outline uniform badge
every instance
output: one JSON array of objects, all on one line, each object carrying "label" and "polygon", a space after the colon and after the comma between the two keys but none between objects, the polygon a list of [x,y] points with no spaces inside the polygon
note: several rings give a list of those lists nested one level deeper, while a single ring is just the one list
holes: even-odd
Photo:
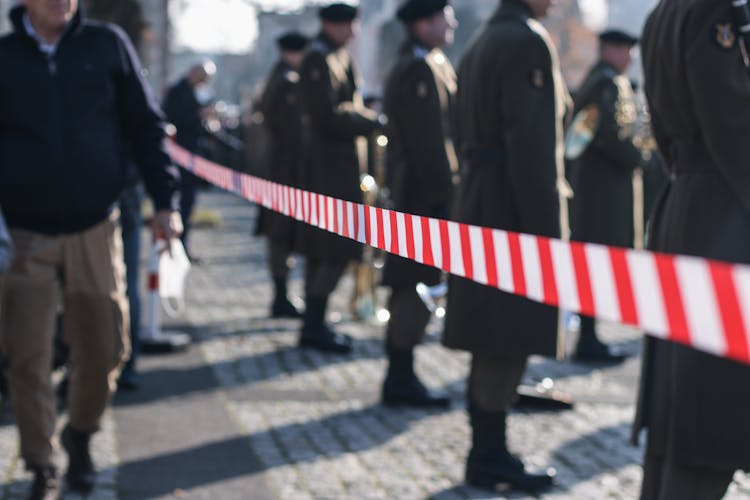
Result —
[{"label": "uniform badge", "polygon": [[420,81],[417,85],[417,95],[418,97],[423,99],[427,97],[428,95],[428,90],[427,85],[424,81]]},{"label": "uniform badge", "polygon": [[542,89],[545,85],[545,79],[544,72],[541,68],[537,68],[531,71],[530,78],[530,82],[533,87],[537,89]]},{"label": "uniform badge", "polygon": [[736,40],[736,35],[734,31],[733,24],[730,22],[717,22],[714,28],[714,38],[719,47],[725,50],[730,50],[735,46]]}]

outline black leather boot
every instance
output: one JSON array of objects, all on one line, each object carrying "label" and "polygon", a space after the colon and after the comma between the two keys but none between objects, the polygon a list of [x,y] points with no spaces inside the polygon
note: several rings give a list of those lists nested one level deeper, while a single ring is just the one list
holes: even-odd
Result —
[{"label": "black leather boot", "polygon": [[488,412],[471,405],[469,409],[469,413],[472,430],[472,447],[466,465],[465,479],[467,484],[484,489],[495,491],[498,486],[506,485],[515,490],[520,490],[531,493],[538,493],[554,486],[553,474],[549,473],[541,474],[533,474],[526,472],[524,464],[507,450],[506,429],[507,412]]},{"label": "black leather boot", "polygon": [[303,348],[310,348],[326,352],[330,352],[343,354],[351,352],[352,347],[352,341],[349,336],[337,333],[325,324],[325,314],[327,306],[328,297],[318,297],[310,296],[307,299],[303,325],[299,340],[299,346]]},{"label": "black leather boot", "polygon": [[32,482],[27,495],[27,500],[59,500],[61,497],[60,484],[55,467],[51,465],[45,466],[40,466],[32,464],[27,464],[26,468],[34,474]]},{"label": "black leather boot", "polygon": [[574,358],[578,361],[587,362],[613,364],[623,363],[627,356],[620,350],[602,343],[597,336],[595,326],[595,320],[587,316],[580,316],[580,333]]},{"label": "black leather boot", "polygon": [[429,390],[419,379],[414,371],[413,349],[398,349],[389,346],[387,350],[388,358],[388,371],[382,389],[382,403],[389,406],[406,406],[447,408],[450,404],[450,399],[446,395]]},{"label": "black leather boot", "polygon": [[287,287],[286,278],[274,278],[275,292],[275,296],[271,313],[272,318],[284,318],[295,319],[302,318],[303,314],[296,308],[288,298],[287,293]]},{"label": "black leather boot", "polygon": [[73,428],[68,424],[64,429],[61,436],[61,442],[68,456],[68,468],[65,477],[69,488],[74,491],[81,494],[86,495],[90,494],[93,490],[96,482],[96,472],[90,454],[90,442],[91,434],[86,432],[79,431]]}]

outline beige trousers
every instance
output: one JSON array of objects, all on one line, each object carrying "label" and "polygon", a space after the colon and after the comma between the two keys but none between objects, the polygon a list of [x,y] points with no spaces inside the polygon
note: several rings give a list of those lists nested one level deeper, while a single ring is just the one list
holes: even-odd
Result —
[{"label": "beige trousers", "polygon": [[79,431],[93,432],[98,429],[100,420],[115,386],[120,367],[129,354],[128,319],[128,304],[125,292],[125,271],[118,211],[107,220],[84,232],[68,235],[50,236],[28,231],[11,229],[16,254],[9,273],[5,276],[0,303],[0,347],[8,360],[8,382],[21,441],[21,455],[29,464],[44,465],[51,463],[56,416],[54,391],[51,379],[51,371],[56,313],[63,308],[63,335],[70,349],[68,411],[70,425]]}]

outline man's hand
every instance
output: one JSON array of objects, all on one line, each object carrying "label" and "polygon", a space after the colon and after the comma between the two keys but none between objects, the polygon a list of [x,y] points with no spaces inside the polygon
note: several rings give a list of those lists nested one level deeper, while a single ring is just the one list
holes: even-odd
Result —
[{"label": "man's hand", "polygon": [[152,229],[155,239],[162,239],[168,241],[181,235],[183,231],[183,224],[179,212],[170,210],[158,210],[153,218]]}]

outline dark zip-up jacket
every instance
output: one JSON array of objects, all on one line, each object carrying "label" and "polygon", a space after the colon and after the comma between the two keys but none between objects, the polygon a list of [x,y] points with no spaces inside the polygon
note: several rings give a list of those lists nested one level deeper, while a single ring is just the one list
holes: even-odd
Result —
[{"label": "dark zip-up jacket", "polygon": [[126,181],[127,162],[131,156],[138,166],[157,209],[174,209],[178,174],[165,150],[162,115],[142,74],[141,68],[132,46],[123,32],[115,27],[86,20],[79,11],[58,44],[56,52],[50,56],[41,51],[36,40],[27,33],[23,21],[25,9],[18,6],[10,12],[15,31],[0,39],[0,118],[0,202],[10,227],[53,235],[75,233],[91,227],[104,220],[115,206]]}]

